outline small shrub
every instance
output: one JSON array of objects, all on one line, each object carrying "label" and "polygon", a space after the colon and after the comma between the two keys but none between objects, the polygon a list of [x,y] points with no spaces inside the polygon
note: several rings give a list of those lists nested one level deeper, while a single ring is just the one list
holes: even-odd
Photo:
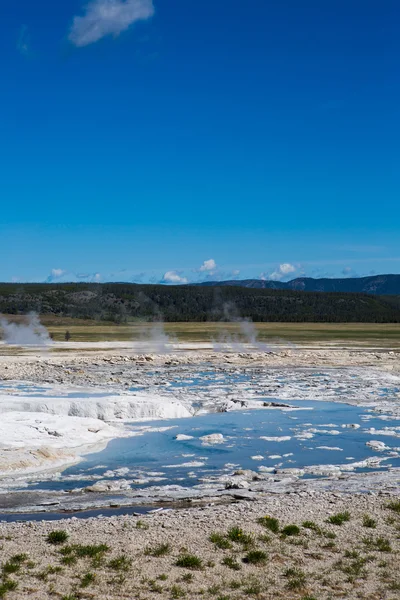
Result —
[{"label": "small shrub", "polygon": [[73,551],[77,557],[82,558],[94,558],[99,555],[105,553],[109,551],[109,547],[105,544],[101,544],[97,545],[78,545],[72,546]]},{"label": "small shrub", "polygon": [[279,520],[275,518],[269,516],[265,516],[258,519],[258,523],[270,531],[274,533],[278,533],[279,531]]},{"label": "small shrub", "polygon": [[50,532],[47,537],[46,540],[49,544],[56,545],[62,545],[68,540],[69,536],[67,532],[63,530],[57,530]]},{"label": "small shrub", "polygon": [[400,500],[396,501],[393,501],[388,504],[387,504],[386,508],[390,509],[399,514],[400,514]]},{"label": "small shrub", "polygon": [[89,572],[85,574],[81,579],[80,587],[83,588],[85,588],[91,585],[95,582],[96,577],[94,573]]},{"label": "small shrub", "polygon": [[360,555],[358,554],[360,553],[354,550],[353,551],[347,550],[344,552],[344,556],[345,558],[358,559]]},{"label": "small shrub", "polygon": [[260,550],[255,550],[248,552],[248,554],[243,558],[243,562],[250,564],[263,564],[266,562],[267,558],[267,554],[264,552]]},{"label": "small shrub", "polygon": [[232,527],[228,532],[227,536],[231,541],[245,545],[251,545],[253,540],[252,539],[251,535],[245,533],[241,528],[237,527]]},{"label": "small shrub", "polygon": [[337,538],[337,535],[332,531],[323,531],[323,535],[328,539],[332,540]]},{"label": "small shrub", "polygon": [[61,558],[61,560],[62,564],[66,566],[71,566],[77,563],[77,559],[75,555],[66,555]]},{"label": "small shrub", "polygon": [[4,598],[7,593],[7,592],[11,592],[16,590],[18,586],[17,582],[13,580],[9,579],[4,579],[0,584],[0,598]]},{"label": "small shrub", "polygon": [[113,570],[118,571],[128,571],[131,566],[132,562],[133,561],[125,556],[125,555],[121,555],[113,559],[108,563],[108,567]]},{"label": "small shrub", "polygon": [[193,574],[191,573],[185,573],[181,578],[182,582],[189,583],[191,583],[193,580]]},{"label": "small shrub", "polygon": [[254,580],[255,581],[250,581],[243,590],[243,592],[247,595],[251,595],[256,596],[260,595],[262,590],[261,586],[259,582]]},{"label": "small shrub", "polygon": [[304,572],[299,569],[295,568],[289,568],[284,571],[283,575],[288,579],[286,587],[291,590],[300,590],[304,588],[306,583],[306,576]]},{"label": "small shrub", "polygon": [[390,542],[387,538],[381,537],[381,536],[375,539],[370,536],[363,538],[363,542],[369,550],[376,550],[382,552],[391,552],[392,548]]},{"label": "small shrub", "polygon": [[363,517],[363,526],[368,528],[372,528],[375,529],[377,524],[376,520],[375,520],[368,515],[366,513]]},{"label": "small shrub", "polygon": [[149,525],[143,521],[139,520],[138,520],[136,524],[136,529],[148,530],[149,529]]},{"label": "small shrub", "polygon": [[166,574],[161,574],[156,578],[161,581],[166,581],[168,579],[168,575]]},{"label": "small shrub", "polygon": [[293,524],[292,524],[285,526],[282,530],[282,536],[285,537],[296,536],[300,534],[300,529],[297,525]]},{"label": "small shrub", "polygon": [[3,564],[2,569],[3,576],[6,576],[10,574],[14,574],[19,572],[21,568],[20,564],[14,563],[10,561],[7,561],[7,562]]},{"label": "small shrub", "polygon": [[224,535],[217,533],[212,533],[209,538],[210,542],[214,543],[218,548],[223,549],[231,549],[232,547],[231,543],[230,542]]},{"label": "small shrub", "polygon": [[185,592],[184,591],[180,586],[176,585],[175,585],[171,587],[171,598],[175,600],[181,598],[185,596]]},{"label": "small shrub", "polygon": [[166,555],[170,553],[171,552],[171,548],[169,544],[168,543],[164,543],[156,546],[152,548],[150,547],[146,548],[144,552],[145,555],[155,557],[161,557]]},{"label": "small shrub", "polygon": [[213,584],[215,585],[209,587],[207,591],[210,595],[217,595],[220,591],[220,587],[221,586]]},{"label": "small shrub", "polygon": [[222,564],[233,570],[235,570],[237,571],[241,569],[241,565],[238,562],[235,557],[227,556],[222,560]]},{"label": "small shrub", "polygon": [[348,511],[344,511],[346,512],[338,513],[335,515],[330,516],[327,521],[328,523],[341,526],[344,523],[349,521],[351,517],[350,513]]},{"label": "small shrub", "polygon": [[305,521],[302,523],[302,527],[313,531],[319,535],[322,535],[322,531],[320,527],[315,523],[312,521]]},{"label": "small shrub", "polygon": [[241,588],[242,582],[237,580],[233,580],[229,583],[229,587],[233,590],[236,590]]},{"label": "small shrub", "polygon": [[175,564],[179,567],[196,570],[201,570],[203,567],[202,561],[198,556],[187,554],[179,556]]},{"label": "small shrub", "polygon": [[161,593],[163,592],[163,588],[154,580],[151,580],[148,582],[150,591],[156,593]]},{"label": "small shrub", "polygon": [[28,557],[28,555],[23,553],[19,554],[17,554],[11,557],[9,561],[15,564],[22,564],[27,561]]}]

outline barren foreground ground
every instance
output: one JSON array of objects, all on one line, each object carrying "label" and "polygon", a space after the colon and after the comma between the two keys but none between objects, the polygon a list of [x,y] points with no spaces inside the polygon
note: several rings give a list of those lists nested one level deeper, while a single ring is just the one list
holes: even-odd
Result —
[{"label": "barren foreground ground", "polygon": [[399,558],[400,554],[400,501],[382,495],[303,494],[272,495],[254,502],[243,501],[236,504],[200,507],[154,514],[139,519],[133,516],[52,522],[0,524],[2,568],[0,595],[10,599],[29,598],[35,600],[48,598],[77,599],[104,599],[209,598],[226,599],[253,598],[312,599],[327,600],[333,598],[384,600],[400,598]]}]

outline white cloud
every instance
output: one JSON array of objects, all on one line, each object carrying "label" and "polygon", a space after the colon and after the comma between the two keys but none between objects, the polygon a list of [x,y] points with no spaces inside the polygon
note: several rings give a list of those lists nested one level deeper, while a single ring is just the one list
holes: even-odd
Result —
[{"label": "white cloud", "polygon": [[69,34],[69,39],[76,47],[82,47],[95,42],[108,35],[118,36],[121,32],[126,30],[136,21],[149,19],[154,13],[153,0],[93,0],[85,6],[85,12],[83,16],[75,16]]},{"label": "white cloud", "polygon": [[51,274],[52,277],[54,278],[58,278],[62,276],[65,272],[64,270],[60,269],[52,269]]},{"label": "white cloud", "polygon": [[240,270],[237,269],[232,271],[232,276],[236,277],[237,276],[240,274]]},{"label": "white cloud", "polygon": [[188,283],[188,281],[186,277],[182,277],[175,271],[169,271],[164,274],[162,281],[164,283],[179,283],[184,284]]},{"label": "white cloud", "polygon": [[268,275],[264,274],[266,273],[261,274],[261,279],[266,280],[264,279],[269,279],[275,281],[279,281],[281,280],[291,273],[294,273],[297,269],[295,266],[289,263],[284,263],[279,265],[277,269]]},{"label": "white cloud", "polygon": [[279,271],[284,275],[291,273],[296,271],[296,267],[291,264],[288,263],[284,263],[279,266]]},{"label": "white cloud", "polygon": [[205,260],[202,265],[199,269],[200,272],[205,272],[214,271],[217,269],[217,265],[214,259],[208,259],[210,260]]}]

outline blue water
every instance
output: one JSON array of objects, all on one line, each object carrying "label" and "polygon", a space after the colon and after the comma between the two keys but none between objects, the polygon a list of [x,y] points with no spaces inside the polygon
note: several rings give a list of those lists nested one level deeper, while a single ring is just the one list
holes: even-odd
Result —
[{"label": "blue water", "polygon": [[[93,484],[92,475],[103,477],[107,470],[129,468],[129,473],[115,476],[115,480],[122,479],[148,478],[148,472],[158,472],[166,480],[158,482],[151,477],[147,483],[132,484],[132,488],[169,485],[193,486],[201,483],[202,479],[228,473],[239,468],[257,471],[260,466],[285,468],[302,467],[321,464],[346,464],[362,460],[372,456],[387,457],[387,452],[378,453],[365,445],[368,440],[379,440],[391,447],[400,446],[399,438],[369,434],[365,431],[371,427],[378,429],[390,426],[390,421],[383,421],[364,408],[335,403],[304,401],[290,402],[292,406],[313,409],[287,412],[277,409],[269,409],[212,414],[186,419],[155,421],[130,425],[135,430],[146,425],[153,427],[174,427],[164,432],[148,432],[141,436],[114,440],[101,452],[88,455],[83,462],[64,471],[62,479],[55,481],[46,481],[30,486],[31,488],[68,490]],[[202,445],[200,437],[212,433],[222,433],[226,442],[221,445]],[[324,430],[338,430],[340,434],[315,433],[312,439],[300,440],[292,436],[312,428]],[[380,467],[400,466],[400,457],[389,457]],[[260,436],[276,437],[291,436],[291,440],[278,442],[261,440]],[[194,439],[183,441],[175,440],[177,434],[191,435]],[[342,424],[361,424],[360,429],[342,428]],[[202,462],[203,466],[182,466],[182,462]],[[321,450],[318,446],[338,447],[343,450]],[[255,455],[262,455],[264,460],[252,460]],[[268,458],[279,454],[282,458]],[[373,469],[358,469],[358,471],[377,470]],[[367,416],[370,420],[362,420]]]}]

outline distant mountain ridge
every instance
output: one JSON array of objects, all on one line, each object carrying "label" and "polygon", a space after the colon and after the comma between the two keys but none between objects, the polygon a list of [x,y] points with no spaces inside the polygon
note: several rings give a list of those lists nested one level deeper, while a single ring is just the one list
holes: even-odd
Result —
[{"label": "distant mountain ridge", "polygon": [[268,280],[261,280],[257,279],[203,282],[197,285],[206,286],[234,286],[250,288],[303,291],[314,292],[320,292],[363,293],[379,295],[400,295],[400,275],[394,274],[384,274],[358,278],[346,278],[336,279],[324,278],[318,279],[306,277],[297,278],[287,282],[283,282]]}]

